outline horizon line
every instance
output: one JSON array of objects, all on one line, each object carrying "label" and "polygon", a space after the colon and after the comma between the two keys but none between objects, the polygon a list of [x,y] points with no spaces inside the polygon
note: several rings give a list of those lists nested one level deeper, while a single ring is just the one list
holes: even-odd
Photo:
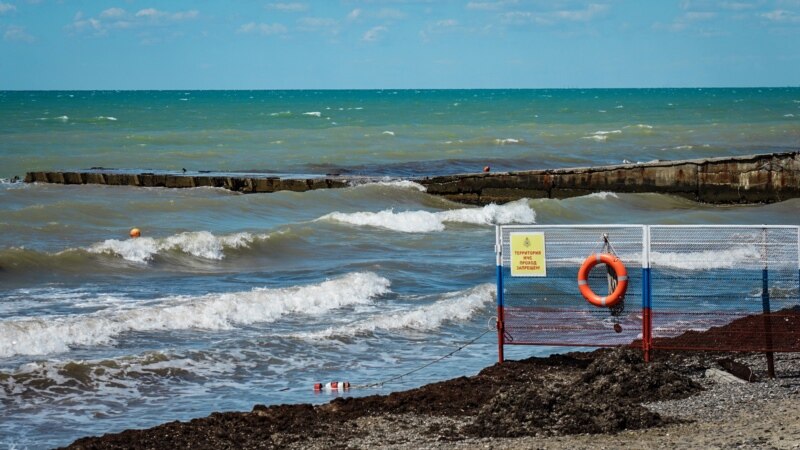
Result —
[{"label": "horizon line", "polygon": [[433,88],[429,87],[411,88],[286,88],[136,88],[128,89],[100,88],[96,89],[84,88],[24,89],[0,89],[0,92],[125,92],[150,92],[154,91],[171,92],[187,91],[202,92],[231,91],[457,91],[461,90],[478,91],[517,90],[521,91],[534,90],[657,90],[661,89],[682,90],[725,89],[791,89],[800,88],[800,84],[796,85],[734,86],[672,86],[650,87],[504,87],[460,88]]}]

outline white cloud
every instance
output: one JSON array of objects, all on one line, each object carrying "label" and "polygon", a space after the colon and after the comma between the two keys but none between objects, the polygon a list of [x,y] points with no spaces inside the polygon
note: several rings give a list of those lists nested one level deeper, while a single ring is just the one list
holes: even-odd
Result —
[{"label": "white cloud", "polygon": [[13,25],[7,27],[5,32],[3,36],[4,40],[11,41],[24,42],[31,43],[35,41],[35,38],[31,35],[27,33],[24,27]]},{"label": "white cloud", "polygon": [[689,21],[704,21],[713,19],[717,17],[717,14],[713,12],[687,12],[684,16],[685,19]]},{"label": "white cloud", "polygon": [[604,14],[608,9],[608,5],[592,3],[581,9],[566,9],[540,12],[522,11],[513,11],[502,14],[501,17],[505,23],[522,25],[531,23],[541,25],[553,25],[557,23],[568,22],[588,22]]},{"label": "white cloud", "polygon": [[138,11],[134,16],[138,18],[145,18],[153,20],[180,21],[194,19],[199,15],[199,11],[195,10],[184,11],[172,13],[151,8],[147,8]]},{"label": "white cloud", "polygon": [[[458,30],[462,30],[459,26],[459,22],[454,19],[443,19],[429,25],[419,32],[419,36],[423,41],[428,42],[434,35],[438,35],[446,33],[450,33]],[[470,32],[475,30],[466,30]]]},{"label": "white cloud", "polygon": [[107,35],[110,30],[157,27],[163,27],[180,22],[196,19],[199,15],[198,10],[192,10],[173,12],[163,11],[152,8],[141,9],[135,13],[130,13],[121,8],[114,7],[104,10],[96,17],[85,18],[82,12],[76,13],[72,23],[64,28],[75,33],[90,33],[97,36]]},{"label": "white cloud", "polygon": [[358,8],[357,8],[353,10],[347,15],[347,19],[351,21],[358,19],[362,14],[362,10]]},{"label": "white cloud", "polygon": [[727,33],[715,26],[717,22],[710,22],[719,19],[725,19],[726,15],[720,16],[719,12],[697,11],[688,11],[669,23],[657,23],[653,24],[652,29],[659,31],[666,31],[676,33],[687,32],[702,37],[713,37],[726,35]]},{"label": "white cloud", "polygon": [[292,3],[270,3],[266,8],[284,12],[303,12],[309,9],[308,5],[301,3],[294,2]]},{"label": "white cloud", "polygon": [[503,0],[499,1],[471,1],[466,4],[466,9],[473,10],[492,11],[501,10],[506,8],[512,5],[515,5],[519,2],[516,0]]},{"label": "white cloud", "polygon": [[778,23],[800,23],[800,14],[785,10],[774,10],[761,14],[760,16],[770,21]]},{"label": "white cloud", "polygon": [[118,18],[122,17],[127,13],[124,9],[119,8],[113,8],[107,9],[101,12],[99,16],[101,19],[112,18]]},{"label": "white cloud", "polygon": [[598,15],[604,12],[608,9],[608,5],[594,4],[590,4],[586,9],[578,10],[566,10],[556,11],[552,13],[557,18],[569,21],[590,21]]},{"label": "white cloud", "polygon": [[735,11],[741,11],[758,8],[758,5],[754,3],[742,2],[726,2],[721,3],[720,5],[723,9]]},{"label": "white cloud", "polygon": [[311,17],[305,17],[297,20],[298,30],[306,32],[316,32],[326,34],[336,35],[340,32],[339,22],[336,20],[331,18]]},{"label": "white cloud", "polygon": [[380,40],[384,34],[388,31],[388,28],[384,26],[376,26],[367,31],[363,36],[362,40],[366,42],[374,42]]},{"label": "white cloud", "polygon": [[407,15],[403,12],[395,9],[387,8],[383,8],[375,14],[375,17],[382,19],[404,19]]},{"label": "white cloud", "polygon": [[0,2],[0,14],[3,14],[7,12],[16,11],[16,6],[12,4]]},{"label": "white cloud", "polygon": [[262,23],[257,24],[253,22],[241,25],[237,31],[240,33],[257,33],[263,35],[273,35],[284,34],[288,32],[287,27],[279,23],[270,24]]}]

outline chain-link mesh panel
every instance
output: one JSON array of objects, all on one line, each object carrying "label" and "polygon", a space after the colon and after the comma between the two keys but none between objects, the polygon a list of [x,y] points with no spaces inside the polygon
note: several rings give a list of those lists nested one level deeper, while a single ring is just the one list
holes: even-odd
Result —
[{"label": "chain-link mesh panel", "polygon": [[[605,226],[601,227],[581,226],[504,226],[499,229],[502,248],[502,288],[505,344],[522,344],[600,346],[626,345],[641,337],[642,323],[642,264],[643,226]],[[578,270],[588,255],[603,251],[604,235],[608,235],[608,241],[628,270],[629,284],[624,300],[624,308],[613,315],[610,309],[591,305],[580,294],[577,282]],[[546,277],[511,277],[511,262],[510,233],[544,232],[546,267]],[[608,277],[605,264],[599,264],[590,273],[588,281],[592,291],[604,297],[609,292]]]},{"label": "chain-link mesh panel", "polygon": [[703,227],[650,226],[650,251],[652,315],[652,349],[732,350],[737,351],[800,351],[800,301],[798,294],[798,227],[715,226]]}]

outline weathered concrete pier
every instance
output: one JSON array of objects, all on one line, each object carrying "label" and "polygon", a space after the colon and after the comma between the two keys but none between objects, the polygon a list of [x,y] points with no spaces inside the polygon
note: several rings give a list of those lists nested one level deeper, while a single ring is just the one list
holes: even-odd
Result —
[{"label": "weathered concrete pier", "polygon": [[[800,197],[800,151],[743,156],[655,162],[594,167],[520,171],[496,173],[462,174],[411,179],[427,187],[428,193],[464,203],[473,204],[503,203],[521,198],[566,198],[604,191],[624,193],[660,193],[676,195],[696,201],[719,204],[746,203],[769,203]],[[237,174],[150,172],[137,173],[100,169],[83,171],[28,172],[24,181],[63,184],[95,184],[128,186],[179,188],[216,187],[244,193],[267,193],[286,190],[299,192],[317,189],[341,188],[368,181],[365,177],[334,176],[301,178],[272,176],[255,174]]]}]

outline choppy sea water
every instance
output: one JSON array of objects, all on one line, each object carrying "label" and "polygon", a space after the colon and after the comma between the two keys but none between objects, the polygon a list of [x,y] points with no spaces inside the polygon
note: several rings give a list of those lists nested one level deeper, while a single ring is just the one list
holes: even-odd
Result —
[{"label": "choppy sea water", "polygon": [[[428,363],[484,332],[494,312],[494,224],[563,224],[610,223],[681,224],[800,224],[800,200],[749,206],[709,206],[665,195],[604,193],[564,200],[522,200],[504,205],[469,207],[426,194],[421,186],[396,177],[481,170],[488,163],[495,171],[730,155],[797,149],[800,143],[800,89],[699,90],[151,92],[0,92],[0,177],[7,179],[30,170],[79,169],[93,167],[321,173],[332,172],[385,176],[387,181],[337,190],[245,195],[207,188],[178,190],[101,186],[67,186],[9,183],[0,185],[0,446],[40,448],[64,445],[77,438],[207,415],[211,411],[250,410],[255,403],[325,402],[334,394],[312,392],[313,383],[344,379],[358,385],[382,381]],[[475,372],[497,360],[493,333],[447,359],[381,388],[353,390],[348,395],[383,393]],[[555,348],[514,347],[506,350],[509,358],[551,353]],[[128,230],[134,226],[143,230],[141,239],[128,239]]]}]

